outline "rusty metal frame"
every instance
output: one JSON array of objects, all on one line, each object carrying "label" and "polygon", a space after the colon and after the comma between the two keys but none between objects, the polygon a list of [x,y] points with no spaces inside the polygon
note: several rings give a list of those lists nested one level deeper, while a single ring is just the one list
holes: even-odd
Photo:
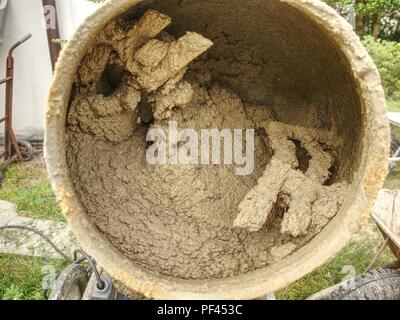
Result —
[{"label": "rusty metal frame", "polygon": [[15,49],[31,38],[32,36],[30,33],[13,45],[10,49],[7,57],[6,68],[6,78],[0,80],[0,84],[6,84],[5,112],[5,116],[0,119],[0,123],[5,122],[4,137],[4,152],[0,154],[0,158],[4,158],[4,162],[0,166],[0,170],[2,170],[13,162],[17,160],[23,161],[23,157],[16,138],[13,128],[13,107],[14,63],[13,53]]}]

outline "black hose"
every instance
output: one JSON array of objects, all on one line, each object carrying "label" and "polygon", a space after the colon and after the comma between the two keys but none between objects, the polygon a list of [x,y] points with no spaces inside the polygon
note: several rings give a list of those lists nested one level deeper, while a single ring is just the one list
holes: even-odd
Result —
[{"label": "black hose", "polygon": [[8,225],[4,226],[0,226],[0,230],[9,229],[20,229],[29,231],[34,233],[38,235],[44,239],[55,251],[65,259],[68,261],[72,262],[71,258],[66,255],[45,235],[41,232],[32,228],[26,226],[18,225]]},{"label": "black hose", "polygon": [[[73,252],[73,260],[66,255],[55,245],[53,241],[41,232],[33,228],[21,225],[7,225],[5,226],[0,226],[0,230],[11,229],[20,229],[29,231],[34,233],[38,235],[44,239],[48,244],[52,246],[55,251],[68,261],[79,264],[86,260],[89,264],[92,270],[95,275],[97,281],[97,285],[100,290],[103,290],[105,287],[104,281],[102,280],[100,275],[98,271],[94,260],[87,254],[82,250],[78,249]],[[82,255],[83,258],[79,259],[77,257],[78,254]]]}]

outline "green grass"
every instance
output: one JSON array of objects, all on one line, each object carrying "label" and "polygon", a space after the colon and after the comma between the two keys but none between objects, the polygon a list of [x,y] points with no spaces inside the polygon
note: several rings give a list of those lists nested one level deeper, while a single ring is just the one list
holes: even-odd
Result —
[{"label": "green grass", "polygon": [[389,100],[387,101],[388,109],[391,112],[400,112],[400,101],[397,101]]},{"label": "green grass", "polygon": [[41,300],[45,299],[43,284],[44,279],[50,275],[48,269],[58,272],[67,264],[61,261],[49,261],[41,259],[29,259],[5,255],[0,255],[0,300]]},{"label": "green grass", "polygon": [[35,218],[55,220],[58,221],[65,221],[56,202],[55,197],[43,166],[42,164],[17,163],[9,167],[4,174],[4,181],[3,185],[0,189],[0,199],[15,203],[17,206],[19,214]]},{"label": "green grass", "polygon": [[[63,221],[65,220],[61,213],[58,206],[43,164],[39,157],[32,162],[28,163],[18,163],[11,166],[4,172],[4,181],[0,191],[0,199],[15,203],[19,214],[35,218]],[[42,280],[48,275],[43,272],[43,267],[51,265],[57,270],[61,270],[65,263],[58,261],[53,261],[41,259],[30,259],[6,255],[0,255],[0,300],[36,300],[45,299],[44,292],[42,288]]]},{"label": "green grass", "polygon": [[[277,293],[277,298],[281,300],[301,300],[305,299],[313,294],[346,280],[348,276],[362,274],[369,265],[375,255],[379,250],[384,241],[378,230],[374,223],[370,221],[369,225],[365,227],[357,239],[350,244],[337,255],[332,261],[316,270],[287,288]],[[396,260],[388,248],[377,262],[374,268],[378,268]]]}]

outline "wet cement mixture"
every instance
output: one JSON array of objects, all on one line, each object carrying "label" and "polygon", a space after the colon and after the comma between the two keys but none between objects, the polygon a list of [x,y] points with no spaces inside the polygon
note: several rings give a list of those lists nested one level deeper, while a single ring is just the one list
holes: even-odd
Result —
[{"label": "wet cement mixture", "polygon": [[[139,265],[154,272],[183,279],[209,279],[229,277],[264,267],[284,258],[308,242],[327,225],[339,210],[348,187],[345,182],[333,182],[336,155],[343,142],[331,132],[286,124],[277,121],[272,110],[268,106],[243,100],[236,92],[212,78],[209,73],[213,63],[202,57],[214,44],[198,33],[188,32],[180,37],[174,37],[163,30],[172,23],[171,18],[155,10],[149,10],[136,22],[128,26],[118,19],[108,24],[82,62],[75,81],[67,122],[67,157],[73,182],[84,207],[99,230],[125,255]],[[246,176],[235,176],[233,165],[150,165],[146,159],[146,134],[150,128],[166,128],[173,119],[180,128],[207,129],[255,129],[255,168],[253,174]]]}]

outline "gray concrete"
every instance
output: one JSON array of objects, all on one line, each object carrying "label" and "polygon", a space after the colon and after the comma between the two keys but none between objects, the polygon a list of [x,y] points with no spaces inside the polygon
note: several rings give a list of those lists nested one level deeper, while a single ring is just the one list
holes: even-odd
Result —
[{"label": "gray concrete", "polygon": [[[0,200],[0,226],[11,225],[21,225],[33,228],[43,233],[47,236],[66,254],[72,257],[72,250],[77,247],[76,242],[65,223],[46,220],[34,219],[21,216],[18,215],[14,204]],[[9,254],[36,257],[52,258],[57,259],[63,259],[60,255],[38,235],[24,230],[11,229],[9,230],[0,230],[0,254]]]}]

